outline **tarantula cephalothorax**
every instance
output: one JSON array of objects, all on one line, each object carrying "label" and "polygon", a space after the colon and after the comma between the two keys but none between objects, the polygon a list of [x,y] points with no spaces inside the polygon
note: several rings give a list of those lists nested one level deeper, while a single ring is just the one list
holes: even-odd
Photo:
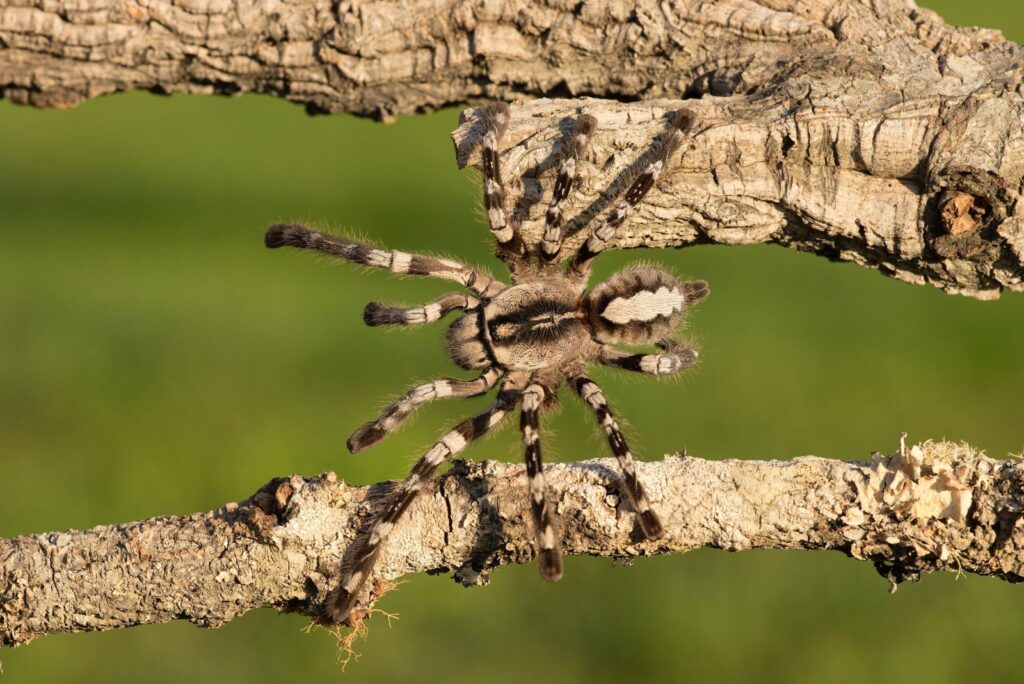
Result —
[{"label": "tarantula cephalothorax", "polygon": [[[663,270],[641,266],[622,271],[585,292],[593,258],[602,251],[634,206],[642,200],[684,139],[693,117],[686,111],[675,112],[664,134],[650,148],[644,166],[603,221],[593,227],[575,255],[562,255],[562,212],[598,124],[593,115],[580,114],[570,137],[562,146],[542,241],[534,255],[522,240],[516,223],[507,219],[505,190],[499,166],[499,143],[510,118],[507,104],[493,104],[484,111],[482,145],[484,200],[491,231],[498,244],[498,254],[509,267],[515,283],[510,287],[481,271],[450,260],[379,249],[297,225],[272,225],[264,237],[267,247],[296,246],[401,274],[433,276],[458,282],[474,294],[452,293],[420,307],[398,308],[371,302],[363,311],[367,325],[413,325],[432,322],[457,309],[463,312],[447,331],[450,356],[462,369],[483,371],[473,380],[442,379],[412,388],[374,420],[357,429],[347,443],[354,453],[376,444],[425,402],[444,397],[466,397],[482,394],[501,383],[493,405],[449,431],[424,454],[371,523],[346,575],[325,603],[325,618],[339,623],[348,616],[391,530],[444,461],[503,420],[521,400],[521,428],[541,576],[551,581],[561,577],[562,565],[552,509],[546,498],[539,437],[539,410],[554,403],[563,380],[591,407],[604,430],[622,472],[622,485],[647,539],[660,538],[663,528],[639,481],[632,455],[600,388],[586,374],[589,362],[657,375],[673,373],[697,363],[697,350],[673,338],[688,308],[708,294],[707,282],[678,280]],[[652,344],[661,349],[659,353],[629,353],[612,346]]]}]

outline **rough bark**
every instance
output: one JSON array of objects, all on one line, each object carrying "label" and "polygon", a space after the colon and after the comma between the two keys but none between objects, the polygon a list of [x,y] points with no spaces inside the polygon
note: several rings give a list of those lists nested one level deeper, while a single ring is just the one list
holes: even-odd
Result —
[{"label": "rough bark", "polygon": [[[912,283],[930,283],[950,292],[985,298],[997,297],[1003,287],[1024,290],[1024,204],[1017,199],[1024,186],[1024,104],[1020,90],[968,79],[967,74],[952,67],[927,73],[918,53],[890,43],[875,72],[862,64],[848,65],[849,71],[822,80],[823,65],[808,74],[794,68],[773,87],[754,94],[686,101],[657,99],[631,103],[592,99],[539,99],[512,107],[504,160],[508,178],[525,174],[518,211],[527,243],[536,243],[541,236],[560,146],[567,138],[574,119],[582,110],[597,118],[598,128],[575,206],[578,217],[567,230],[576,235],[566,243],[574,248],[586,239],[585,224],[610,207],[618,190],[645,164],[643,154],[665,129],[669,114],[683,106],[697,116],[690,143],[675,155],[655,188],[618,231],[611,248],[771,243],[859,264]],[[459,165],[479,164],[480,110],[468,110],[453,136]],[[886,83],[884,70],[916,74],[912,91],[901,81]],[[965,57],[973,71],[979,64]]]},{"label": "rough bark", "polygon": [[104,0],[0,0],[0,96],[39,106],[71,106],[96,95],[137,88],[166,92],[219,93],[265,92],[305,104],[310,110],[391,116],[476,99],[592,95],[635,103],[560,101],[540,102],[515,110],[520,161],[543,162],[559,137],[554,125],[584,106],[593,111],[604,129],[594,156],[615,177],[661,125],[659,116],[686,98],[701,117],[695,142],[652,203],[623,231],[618,246],[772,242],[868,266],[913,283],[930,282],[950,292],[992,299],[1004,288],[1024,289],[1024,211],[1017,198],[1024,189],[1024,51],[995,31],[951,26],[907,0],[756,0],[559,2],[424,0],[418,2],[224,1]]},{"label": "rough bark", "polygon": [[[1018,460],[995,461],[962,444],[927,443],[866,464],[805,457],[787,461],[711,461],[677,455],[641,465],[640,474],[665,521],[666,536],[658,542],[645,541],[616,485],[614,461],[605,459],[551,465],[548,481],[556,502],[565,553],[623,559],[709,547],[738,551],[755,548],[833,550],[870,562],[894,584],[933,571],[972,572],[1017,582],[1024,578],[1024,531],[1018,523],[1024,503],[1024,467]],[[390,485],[359,487],[343,484],[330,473],[310,480],[299,476],[273,480],[248,500],[207,513],[0,540],[0,646],[15,646],[49,633],[100,630],[185,618],[201,626],[218,626],[254,608],[269,604],[281,610],[313,614],[337,575],[339,562],[357,535],[369,509],[381,500]],[[486,583],[488,569],[504,564],[530,562],[533,555],[524,469],[516,464],[460,462],[412,507],[383,552],[366,606],[377,600],[390,580],[406,574],[455,570],[455,579],[467,585]]]}]

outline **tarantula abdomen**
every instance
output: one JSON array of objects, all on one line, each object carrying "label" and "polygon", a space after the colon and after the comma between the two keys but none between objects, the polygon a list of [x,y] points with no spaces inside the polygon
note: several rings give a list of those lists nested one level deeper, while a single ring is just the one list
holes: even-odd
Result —
[{"label": "tarantula abdomen", "polygon": [[704,281],[679,281],[667,271],[647,266],[636,266],[615,274],[592,289],[583,299],[584,310],[595,340],[607,344],[642,344],[672,338],[689,308],[708,295],[708,284]]}]

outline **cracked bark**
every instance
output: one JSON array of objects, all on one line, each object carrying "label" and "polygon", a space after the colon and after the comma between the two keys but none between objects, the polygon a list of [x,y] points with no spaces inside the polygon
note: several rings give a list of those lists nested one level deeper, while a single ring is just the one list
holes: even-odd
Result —
[{"label": "cracked bark", "polygon": [[[1018,523],[1024,503],[1024,467],[1019,460],[1001,461],[988,458],[967,445],[928,442],[864,464],[804,456],[790,461],[715,461],[675,456],[640,465],[639,472],[666,525],[666,536],[657,542],[645,541],[618,487],[612,458],[551,465],[546,473],[559,516],[562,543],[565,553],[622,559],[709,547],[738,551],[755,548],[833,550],[871,562],[893,585],[934,571],[975,572],[1017,582],[1024,578],[1024,530]],[[313,615],[338,574],[339,561],[390,485],[349,486],[330,473],[310,480],[299,476],[274,479],[248,500],[207,513],[0,540],[0,646],[15,646],[49,633],[101,630],[181,619],[214,628],[260,605]],[[415,503],[383,552],[364,609],[378,599],[390,580],[406,574],[454,571],[455,580],[467,585],[484,584],[491,567],[531,561],[533,555],[524,467],[494,462],[474,464],[460,461]]]},{"label": "cracked bark", "polygon": [[[535,102],[513,109],[515,144],[509,161],[544,162],[566,118],[584,106],[598,117],[603,131],[596,142],[595,163],[613,179],[658,130],[660,113],[679,107],[681,97],[701,116],[698,134],[648,205],[619,235],[618,247],[771,242],[870,267],[901,279],[981,298],[993,298],[1004,288],[1024,290],[1024,210],[1017,198],[1024,189],[1024,50],[992,30],[949,27],[934,13],[905,0],[755,0],[561,2],[422,0],[416,3],[299,1],[263,3],[139,0],[122,3],[88,0],[68,6],[48,0],[0,0],[0,96],[38,106],[68,107],[101,94],[138,88],[171,93],[271,93],[321,112],[343,111],[386,118],[481,98],[602,97],[611,101],[560,100]],[[597,206],[593,168],[588,207]],[[459,145],[460,162],[469,160],[469,145]],[[536,216],[529,217],[526,232],[536,236]],[[455,140],[462,144],[472,132],[460,128]]]}]

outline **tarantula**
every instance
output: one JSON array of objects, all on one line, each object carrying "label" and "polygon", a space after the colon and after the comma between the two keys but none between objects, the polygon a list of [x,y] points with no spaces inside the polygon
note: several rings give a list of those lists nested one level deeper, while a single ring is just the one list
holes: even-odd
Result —
[{"label": "tarantula", "polygon": [[[592,263],[633,209],[653,186],[692,126],[692,115],[685,110],[674,113],[667,129],[638,164],[646,163],[602,222],[595,226],[575,254],[563,254],[563,212],[597,127],[597,120],[586,112],[577,117],[571,135],[562,147],[542,240],[533,250],[522,240],[516,219],[506,212],[506,192],[500,169],[499,145],[510,118],[507,104],[493,104],[484,111],[481,147],[485,209],[499,257],[509,266],[514,283],[511,287],[482,271],[450,260],[376,248],[299,225],[275,224],[266,231],[265,244],[271,248],[287,246],[310,249],[366,266],[383,268],[399,274],[431,276],[456,281],[473,294],[451,293],[421,307],[399,308],[370,302],[363,311],[367,325],[417,325],[436,321],[454,310],[462,311],[447,331],[450,358],[463,369],[483,371],[473,380],[442,379],[412,388],[375,419],[358,428],[346,443],[353,454],[376,444],[426,402],[439,398],[476,396],[500,384],[494,404],[449,431],[426,452],[370,524],[347,575],[328,596],[323,617],[338,623],[348,616],[393,528],[441,464],[502,421],[521,400],[521,427],[540,574],[549,581],[561,578],[562,563],[552,507],[546,497],[539,433],[539,410],[553,405],[563,380],[591,407],[603,429],[622,472],[622,485],[646,538],[654,540],[664,532],[638,478],[632,454],[599,386],[586,375],[588,362],[656,375],[671,374],[696,364],[697,349],[673,338],[689,307],[709,294],[705,281],[680,281],[664,270],[643,266],[623,270],[586,292]],[[613,346],[655,343],[661,353],[628,353]]]}]

